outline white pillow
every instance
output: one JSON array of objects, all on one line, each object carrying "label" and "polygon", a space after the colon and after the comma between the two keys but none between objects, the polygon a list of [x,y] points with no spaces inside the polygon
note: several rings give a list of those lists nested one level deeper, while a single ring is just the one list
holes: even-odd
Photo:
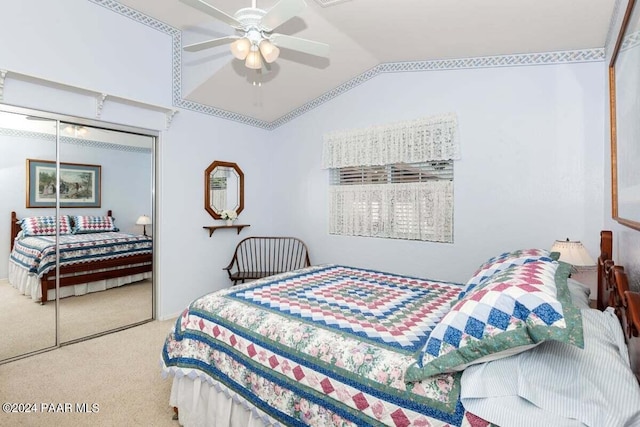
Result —
[{"label": "white pillow", "polygon": [[542,425],[565,426],[640,426],[640,389],[630,367],[627,349],[619,322],[613,313],[583,308],[582,313],[585,346],[583,350],[557,341],[547,341],[532,349],[511,357],[469,367],[463,372],[461,380],[461,401],[465,409],[489,422],[503,426],[538,427]]},{"label": "white pillow", "polygon": [[572,302],[576,307],[581,308],[590,308],[590,302],[589,298],[591,292],[589,287],[571,278],[567,278],[567,283],[571,297]]}]

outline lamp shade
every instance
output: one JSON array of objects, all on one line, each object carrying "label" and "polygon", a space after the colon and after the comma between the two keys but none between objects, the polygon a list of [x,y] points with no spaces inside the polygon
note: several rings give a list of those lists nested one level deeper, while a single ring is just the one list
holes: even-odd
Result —
[{"label": "lamp shade", "polygon": [[268,40],[263,40],[259,45],[259,49],[264,59],[268,63],[273,63],[278,57],[280,52],[279,48],[274,45]]},{"label": "lamp shade", "polygon": [[139,216],[136,222],[137,225],[149,225],[152,223],[150,217],[146,215],[143,215]]},{"label": "lamp shade", "polygon": [[258,50],[252,50],[248,55],[246,58],[245,64],[247,68],[254,69],[261,69],[262,65],[262,61],[260,53]]},{"label": "lamp shade", "polygon": [[551,249],[551,252],[559,252],[560,254],[559,260],[575,266],[591,266],[595,265],[595,261],[591,258],[583,244],[579,241],[571,241],[568,239],[564,241],[560,240],[556,240]]},{"label": "lamp shade", "polygon": [[237,59],[244,60],[250,52],[251,46],[251,41],[244,37],[235,41],[230,45],[230,49],[232,53]]}]

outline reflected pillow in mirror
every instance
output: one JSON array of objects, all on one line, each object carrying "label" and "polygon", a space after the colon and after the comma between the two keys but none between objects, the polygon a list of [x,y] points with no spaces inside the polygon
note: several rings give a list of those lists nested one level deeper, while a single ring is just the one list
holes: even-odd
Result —
[{"label": "reflected pillow in mirror", "polygon": [[73,217],[73,234],[81,234],[101,232],[109,232],[120,231],[115,226],[113,217],[109,216],[91,216],[79,215]]},{"label": "reflected pillow in mirror", "polygon": [[[50,236],[56,234],[55,216],[38,216],[34,217],[27,217],[20,220],[20,225],[24,236]],[[61,215],[59,220],[60,234],[71,234],[71,223],[68,215]]]}]

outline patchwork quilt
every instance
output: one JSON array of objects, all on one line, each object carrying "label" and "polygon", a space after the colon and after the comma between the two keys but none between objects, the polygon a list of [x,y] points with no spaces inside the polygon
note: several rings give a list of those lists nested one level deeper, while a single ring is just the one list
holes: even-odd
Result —
[{"label": "patchwork quilt", "polygon": [[462,289],[462,285],[421,279],[337,265],[311,267],[218,291],[195,300],[181,315],[166,340],[162,353],[163,369],[166,373],[211,379],[223,384],[283,425],[346,426],[488,426],[487,422],[465,411],[459,400],[460,373],[439,375],[422,381],[405,383],[404,373],[426,341],[436,324],[446,313]]},{"label": "patchwork quilt", "polygon": [[[149,237],[116,232],[100,233],[82,234],[78,235],[72,234],[60,236],[60,256],[61,266],[99,260],[109,259],[138,254],[152,254],[152,239]],[[10,262],[28,270],[30,274],[40,277],[55,267],[56,259],[55,236],[29,236],[15,241],[14,248],[10,255]]]}]

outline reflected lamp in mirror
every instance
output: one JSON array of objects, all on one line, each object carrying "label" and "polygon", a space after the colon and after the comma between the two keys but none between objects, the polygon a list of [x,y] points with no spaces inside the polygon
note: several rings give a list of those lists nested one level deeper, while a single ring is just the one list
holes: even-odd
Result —
[{"label": "reflected lamp in mirror", "polygon": [[581,267],[594,266],[595,262],[589,254],[583,244],[579,241],[571,241],[567,238],[566,240],[556,240],[551,249],[551,252],[559,252],[560,254],[559,260],[570,264],[574,267]]},{"label": "reflected lamp in mirror", "polygon": [[136,222],[137,225],[142,225],[143,227],[143,235],[147,237],[146,229],[146,225],[150,225],[152,223],[150,217],[146,215],[143,215],[139,216]]}]

